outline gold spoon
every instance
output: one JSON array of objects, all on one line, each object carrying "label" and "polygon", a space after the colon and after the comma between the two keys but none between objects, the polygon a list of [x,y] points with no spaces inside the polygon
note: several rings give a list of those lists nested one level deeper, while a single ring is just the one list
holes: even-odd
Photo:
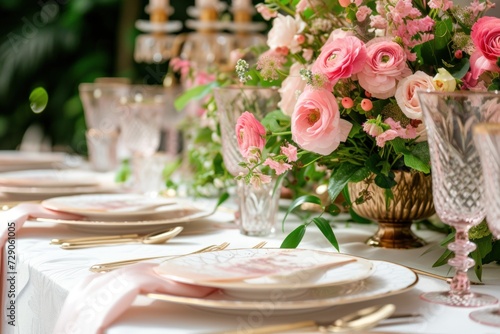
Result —
[{"label": "gold spoon", "polygon": [[95,240],[89,240],[68,242],[64,242],[61,244],[61,248],[66,249],[76,249],[92,247],[100,246],[113,245],[132,243],[155,244],[159,244],[164,243],[178,235],[184,228],[180,226],[178,226],[173,228],[166,231],[155,232],[142,236],[138,237],[126,238],[118,238]]}]

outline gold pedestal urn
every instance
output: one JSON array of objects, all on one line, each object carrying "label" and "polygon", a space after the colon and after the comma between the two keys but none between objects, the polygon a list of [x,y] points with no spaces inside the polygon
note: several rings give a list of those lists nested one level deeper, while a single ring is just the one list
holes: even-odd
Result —
[{"label": "gold pedestal urn", "polygon": [[[416,248],[425,245],[425,241],[415,235],[411,230],[412,221],[427,218],[435,213],[432,194],[432,176],[417,172],[395,171],[395,179],[397,183],[392,189],[393,198],[386,201],[386,190],[377,186],[373,181],[374,175],[364,181],[348,184],[348,188],[353,210],[359,215],[368,219],[376,221],[379,227],[376,233],[365,242],[369,245],[378,247],[403,249]],[[367,199],[359,204],[355,203],[355,199],[363,195]]]}]

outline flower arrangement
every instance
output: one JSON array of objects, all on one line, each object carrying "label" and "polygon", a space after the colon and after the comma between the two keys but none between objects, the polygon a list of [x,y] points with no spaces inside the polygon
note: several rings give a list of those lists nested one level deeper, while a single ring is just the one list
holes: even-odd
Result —
[{"label": "flower arrangement", "polygon": [[[185,63],[173,63],[182,73],[191,77],[194,86],[177,101],[178,109],[185,107],[191,100],[203,98],[204,112],[200,114],[201,124],[193,133],[201,145],[189,151],[190,162],[197,166],[194,176],[196,185],[214,184],[221,190],[232,177],[225,171],[220,152],[220,134],[217,124],[216,106],[210,92],[212,87],[239,82],[243,85],[278,86],[281,94],[280,110],[270,113],[260,122],[247,113],[238,122],[237,134],[246,172],[238,177],[256,186],[270,181],[271,173],[284,178],[284,186],[293,190],[295,199],[287,214],[305,202],[320,205],[323,211],[335,215],[341,211],[334,201],[340,193],[344,194],[346,206],[354,220],[362,221],[351,208],[351,203],[365,201],[371,196],[368,192],[351,199],[346,191],[347,182],[362,182],[371,174],[376,185],[385,189],[387,198],[391,198],[391,188],[394,184],[394,171],[401,170],[430,173],[429,154],[421,111],[416,93],[419,89],[443,91],[499,89],[500,19],[482,16],[495,5],[490,0],[474,0],[467,6],[459,6],[449,0],[266,0],[256,6],[258,12],[273,24],[268,36],[267,49],[236,50],[231,58],[235,63],[237,78],[233,78],[229,73],[197,74]],[[498,260],[499,243],[494,241],[483,223],[470,233],[478,245],[474,258],[488,262]],[[339,248],[328,221],[322,214],[292,231],[284,241],[281,247],[294,247],[299,244],[308,225],[313,222],[334,246]],[[311,194],[311,184],[326,184],[330,202]],[[445,253],[435,264],[443,264],[449,254]]]},{"label": "flower arrangement", "polygon": [[[256,184],[268,181],[270,177],[262,173],[262,168],[271,169],[278,175],[291,170],[292,185],[303,180],[326,180],[331,202],[345,189],[348,182],[361,182],[374,173],[373,183],[386,190],[386,197],[390,199],[396,170],[416,171],[430,174],[430,160],[422,114],[416,93],[419,89],[435,91],[476,90],[498,89],[500,68],[500,19],[481,16],[495,4],[488,0],[473,0],[470,5],[461,7],[448,0],[267,0],[255,6],[264,18],[273,22],[267,41],[269,49],[261,54],[254,69],[241,59],[235,69],[242,84],[254,84],[263,80],[280,86],[281,100],[279,106],[281,111],[269,114],[260,124],[248,115],[243,115],[236,130],[247,173],[239,177]],[[289,234],[281,246],[292,247],[299,245],[308,222]],[[320,217],[312,220],[334,246],[339,247],[327,221]],[[295,200],[288,212],[306,202],[321,204],[321,200],[314,196],[303,196]],[[340,209],[333,204],[323,206],[324,212],[337,213]],[[354,199],[346,198],[348,208],[352,201],[365,201],[368,193]]]}]

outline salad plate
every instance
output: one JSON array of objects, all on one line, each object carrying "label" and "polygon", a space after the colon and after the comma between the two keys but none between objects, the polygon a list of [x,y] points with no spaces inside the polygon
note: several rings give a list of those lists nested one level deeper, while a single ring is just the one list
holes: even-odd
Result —
[{"label": "salad plate", "polygon": [[53,152],[33,152],[9,150],[0,151],[0,171],[2,172],[42,168],[52,168],[52,167],[64,165],[67,156],[65,153]]},{"label": "salad plate", "polygon": [[296,294],[305,289],[323,286],[329,286],[358,281],[369,277],[373,271],[373,265],[371,261],[361,258],[339,253],[305,249],[276,249],[264,248],[262,249],[234,249],[188,255],[163,262],[155,270],[160,276],[179,282],[222,289],[227,293],[235,295],[243,295],[247,293],[251,296],[257,293],[267,293],[274,289],[287,290]]},{"label": "salad plate", "polygon": [[48,170],[30,170],[10,172],[0,173],[0,186],[26,188],[53,188],[74,187],[97,186],[100,182],[98,174],[89,171],[71,170],[57,170],[52,169]]},{"label": "salad plate", "polygon": [[371,261],[374,266],[374,271],[370,276],[363,280],[338,285],[319,287],[307,289],[305,293],[293,296],[288,296],[278,289],[273,290],[264,297],[259,295],[252,298],[243,298],[226,293],[224,289],[217,289],[207,296],[201,298],[177,296],[157,293],[148,294],[149,298],[210,310],[227,313],[246,313],[253,310],[271,310],[277,314],[302,313],[350,303],[361,302],[403,293],[414,287],[418,281],[418,277],[412,270],[400,265],[383,261]]}]

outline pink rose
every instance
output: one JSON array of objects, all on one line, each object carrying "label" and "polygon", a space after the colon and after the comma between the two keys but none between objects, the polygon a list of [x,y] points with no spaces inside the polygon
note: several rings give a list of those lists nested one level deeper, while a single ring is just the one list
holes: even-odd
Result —
[{"label": "pink rose", "polygon": [[496,64],[497,59],[500,57],[500,19],[493,17],[484,17],[480,19],[473,25],[471,35],[472,40],[477,50],[472,54],[470,59],[471,73],[471,77],[472,81],[477,80],[482,73],[486,71],[500,72],[500,68]]},{"label": "pink rose", "polygon": [[294,36],[299,33],[304,23],[292,16],[279,14],[273,21],[273,26],[269,32],[268,35],[267,45],[272,49],[287,47],[293,54],[301,50],[300,44],[295,40]]},{"label": "pink rose", "polygon": [[250,157],[254,155],[252,151],[257,149],[261,152],[265,145],[265,137],[266,131],[263,125],[256,119],[254,115],[247,111],[245,111],[238,119],[235,128],[239,149],[243,157],[246,158]]},{"label": "pink rose", "polygon": [[361,72],[358,73],[359,84],[375,98],[384,99],[393,96],[396,90],[396,85],[398,81],[410,75],[411,71],[406,62],[407,58],[404,50],[400,45],[385,38],[376,38],[366,44],[368,58]]},{"label": "pink rose", "polygon": [[306,89],[300,96],[298,100],[294,111],[292,115],[291,126],[292,138],[301,148],[323,155],[327,155],[334,151],[339,145],[341,141],[345,141],[352,126],[352,124],[340,118],[339,108],[336,100],[332,93],[324,89]]},{"label": "pink rose", "polygon": [[362,70],[367,58],[367,51],[363,42],[356,37],[352,36],[346,36],[346,37],[334,39],[329,41],[323,46],[320,54],[314,63],[311,72],[323,74],[330,82],[332,86],[336,84],[339,79],[348,78]]},{"label": "pink rose", "polygon": [[492,17],[483,17],[474,24],[472,28],[471,37],[474,44],[479,50],[485,58],[495,63],[500,56],[500,18]]},{"label": "pink rose", "polygon": [[377,146],[382,147],[384,147],[386,142],[389,141],[390,141],[398,137],[398,135],[397,131],[391,129],[384,132],[378,136],[376,138],[376,142]]},{"label": "pink rose", "polygon": [[300,69],[304,67],[298,62],[292,65],[290,69],[290,73],[282,83],[279,92],[281,97],[281,101],[279,102],[278,106],[286,115],[291,116],[295,107],[297,101],[298,95],[300,95],[306,86],[306,81],[301,79],[300,73]]},{"label": "pink rose", "polygon": [[399,107],[408,118],[421,120],[423,118],[420,104],[416,92],[419,90],[427,90],[436,91],[433,82],[433,78],[421,71],[414,72],[414,74],[402,79],[398,84],[395,94],[395,98]]}]

